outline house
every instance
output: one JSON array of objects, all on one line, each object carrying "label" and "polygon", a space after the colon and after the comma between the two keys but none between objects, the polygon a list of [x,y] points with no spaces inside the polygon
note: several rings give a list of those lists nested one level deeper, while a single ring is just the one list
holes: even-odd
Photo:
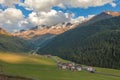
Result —
[{"label": "house", "polygon": [[60,70],[62,66],[62,62],[58,62],[57,65],[57,66]]},{"label": "house", "polygon": [[77,65],[76,68],[77,71],[82,71],[82,66],[81,65]]},{"label": "house", "polygon": [[70,69],[71,71],[75,71],[76,69],[76,67],[75,66],[71,66]]},{"label": "house", "polygon": [[68,70],[69,69],[71,69],[71,67],[75,66],[75,63],[67,63]]},{"label": "house", "polygon": [[45,57],[52,58],[52,55],[51,55],[47,54],[49,55],[44,55]]},{"label": "house", "polygon": [[88,67],[86,66],[82,66],[82,69],[86,71],[88,70]]},{"label": "house", "polygon": [[92,67],[90,65],[87,69],[87,71],[91,72],[92,73],[96,72],[94,71],[96,70]]},{"label": "house", "polygon": [[67,69],[67,66],[65,62],[61,67],[61,69]]},{"label": "house", "polygon": [[68,65],[67,67],[67,63],[58,62],[58,64],[57,65],[59,69],[67,69]]}]

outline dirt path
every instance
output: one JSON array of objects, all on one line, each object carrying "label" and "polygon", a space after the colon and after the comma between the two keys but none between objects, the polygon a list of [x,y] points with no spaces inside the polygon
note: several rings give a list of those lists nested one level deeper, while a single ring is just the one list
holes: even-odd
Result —
[{"label": "dirt path", "polygon": [[30,78],[28,78],[17,76],[12,76],[4,74],[0,74],[0,80],[34,80]]}]

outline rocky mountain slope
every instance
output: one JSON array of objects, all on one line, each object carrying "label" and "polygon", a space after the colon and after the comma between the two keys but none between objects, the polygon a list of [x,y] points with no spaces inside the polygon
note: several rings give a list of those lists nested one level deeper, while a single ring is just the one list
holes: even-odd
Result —
[{"label": "rocky mountain slope", "polygon": [[15,36],[17,36],[25,39],[34,44],[35,47],[41,46],[42,48],[45,44],[46,46],[46,43],[50,42],[54,37],[62,33],[63,33],[68,30],[72,29],[76,27],[76,25],[77,25],[79,24],[74,24],[67,22],[66,23],[62,23],[52,26],[41,25],[34,27],[30,28],[32,29],[27,30],[23,30],[19,32],[12,34]]},{"label": "rocky mountain slope", "polygon": [[75,27],[73,24],[69,23],[61,23],[59,24],[58,24],[54,26],[38,25],[40,26],[32,27],[31,29],[22,31],[20,32],[15,33],[14,35],[17,36],[22,37],[28,39],[42,35],[48,34],[52,34],[55,35],[60,34],[66,31]]}]

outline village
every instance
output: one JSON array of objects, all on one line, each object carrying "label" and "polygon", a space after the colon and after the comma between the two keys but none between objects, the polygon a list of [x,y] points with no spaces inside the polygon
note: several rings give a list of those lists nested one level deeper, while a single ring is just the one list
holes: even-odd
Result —
[{"label": "village", "polygon": [[85,66],[78,64],[77,64],[73,62],[64,62],[60,61],[55,58],[53,57],[55,56],[49,55],[43,55],[49,58],[52,58],[57,64],[57,68],[63,70],[77,71],[87,71],[93,73],[95,73],[96,70],[91,66]]},{"label": "village", "polygon": [[72,62],[67,63],[59,62],[58,61],[57,66],[58,68],[64,70],[78,71],[83,71],[81,70],[87,71],[93,73],[95,73],[96,70],[92,67],[90,66],[85,66],[78,64],[76,64]]}]

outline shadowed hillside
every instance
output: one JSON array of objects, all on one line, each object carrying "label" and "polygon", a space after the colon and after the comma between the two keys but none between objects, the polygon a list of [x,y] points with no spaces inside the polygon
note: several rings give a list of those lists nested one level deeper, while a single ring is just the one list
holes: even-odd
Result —
[{"label": "shadowed hillside", "polygon": [[21,39],[22,38],[12,36],[12,34],[8,33],[8,32],[1,28],[0,29],[0,51],[3,52],[9,52],[7,51],[12,52],[26,52],[30,50],[31,49],[33,48],[29,45],[32,45],[25,40]]},{"label": "shadowed hillside", "polygon": [[65,32],[65,33],[54,38],[54,40],[46,46],[44,48],[40,49],[38,53],[42,54],[50,54],[57,55],[63,58],[67,59],[83,64],[85,64],[93,66],[107,67],[112,68],[120,69],[120,58],[119,60],[120,54],[120,21],[120,17],[114,17],[112,18],[96,22],[90,25],[82,27],[78,27],[72,30]]}]

